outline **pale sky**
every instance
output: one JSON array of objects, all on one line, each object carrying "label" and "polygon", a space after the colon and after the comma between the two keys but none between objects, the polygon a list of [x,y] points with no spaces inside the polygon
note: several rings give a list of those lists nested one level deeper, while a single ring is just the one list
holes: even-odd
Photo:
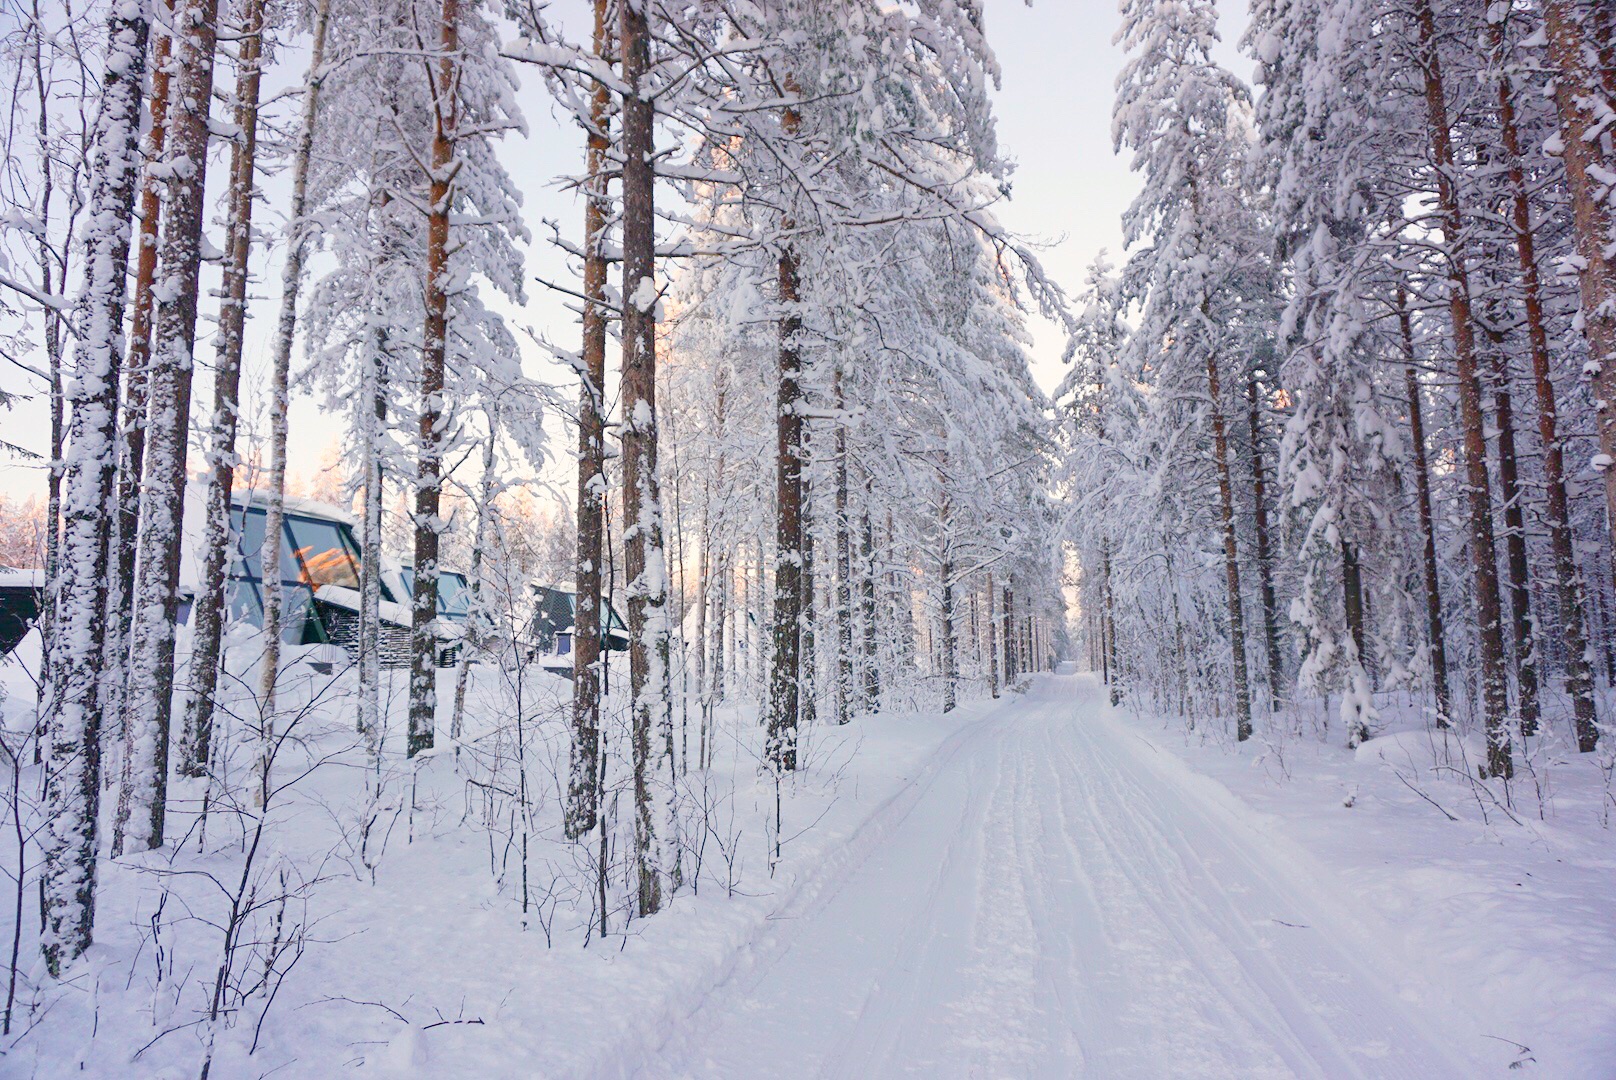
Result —
[{"label": "pale sky", "polygon": [[[1081,286],[1084,270],[1100,248],[1109,250],[1113,263],[1122,261],[1119,217],[1138,189],[1138,179],[1112,150],[1110,120],[1115,80],[1124,56],[1112,42],[1119,20],[1116,0],[988,0],[986,30],[1003,72],[1003,88],[995,95],[1001,148],[1018,162],[1011,201],[997,208],[1001,222],[1016,232],[1052,245],[1039,253],[1049,274],[1071,293]],[[565,260],[545,240],[551,233],[543,220],[554,219],[574,242],[581,228],[581,209],[550,178],[580,169],[579,130],[557,119],[536,77],[523,73],[528,88],[521,99],[530,131],[526,139],[508,140],[504,160],[523,193],[533,241],[529,254],[530,273],[555,281],[569,281]],[[307,400],[293,405],[290,465],[293,476],[308,479],[324,465],[337,434]],[[528,304],[512,320],[576,348],[577,326],[558,296],[530,282]],[[272,300],[254,305],[255,324],[249,328],[244,389],[248,402],[244,424],[253,429],[254,394],[267,382],[268,351],[264,340],[276,305]],[[49,444],[45,405],[36,399],[0,413],[0,439],[43,453]],[[1063,339],[1053,325],[1033,318],[1033,372],[1041,385],[1050,390],[1061,380]],[[38,465],[0,458],[0,494],[20,500],[44,492],[44,473]],[[1246,20],[1243,0],[1223,0],[1221,62],[1246,77],[1251,67],[1234,48]],[[197,393],[204,398],[211,383],[212,321],[199,327]],[[256,294],[274,297],[279,282],[278,249],[256,267]],[[0,367],[0,388],[16,392],[32,389],[12,366]],[[574,34],[587,28],[580,0],[562,0],[556,9],[580,11],[565,27]],[[212,315],[207,292],[217,285],[217,269],[204,275],[204,313]],[[274,180],[265,185],[276,212],[286,204]],[[259,228],[279,225],[260,210]],[[528,347],[534,371],[539,371],[538,348]],[[550,431],[561,439],[559,420]]]}]

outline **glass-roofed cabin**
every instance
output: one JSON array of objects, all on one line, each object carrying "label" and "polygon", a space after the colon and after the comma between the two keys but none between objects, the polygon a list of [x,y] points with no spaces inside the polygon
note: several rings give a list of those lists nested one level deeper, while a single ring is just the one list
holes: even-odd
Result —
[{"label": "glass-roofed cabin", "polygon": [[[360,606],[360,552],[351,517],[337,507],[288,496],[283,517],[280,562],[283,615],[283,639],[294,644],[337,644],[353,655],[356,646]],[[226,602],[231,618],[263,626],[263,561],[267,513],[262,494],[248,491],[233,496],[231,514],[236,550],[226,587]],[[396,595],[388,580],[391,575],[381,575],[381,655],[384,665],[407,664],[410,620],[407,596]],[[442,636],[439,663],[450,662],[457,633]],[[186,592],[195,593],[194,575]],[[189,602],[181,618],[188,622]]]},{"label": "glass-roofed cabin", "polygon": [[[569,585],[555,586],[533,585],[534,611],[530,629],[529,655],[541,661],[546,669],[571,676],[572,639],[575,631],[576,594]],[[629,644],[626,625],[616,610],[603,599],[601,603],[602,648],[606,653],[627,651]]]},{"label": "glass-roofed cabin", "polygon": [[[467,577],[459,572],[440,569],[439,578],[438,612],[441,617],[451,622],[462,625],[467,622],[471,607],[471,593]],[[401,592],[406,599],[414,593],[414,568],[408,564],[398,567],[398,577]]]}]

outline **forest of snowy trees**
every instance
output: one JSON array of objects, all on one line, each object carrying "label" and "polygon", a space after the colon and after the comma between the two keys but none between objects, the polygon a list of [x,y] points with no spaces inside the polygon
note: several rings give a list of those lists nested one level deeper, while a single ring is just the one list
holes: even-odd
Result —
[{"label": "forest of snowy trees", "polygon": [[1616,588],[1610,520],[1616,511],[1614,325],[1616,13],[1607,3],[1258,0],[1241,45],[1257,66],[1255,90],[1214,62],[1214,3],[1123,3],[1127,65],[1119,78],[1113,137],[1145,181],[1124,222],[1131,251],[1120,269],[1097,261],[1077,300],[1076,363],[1059,393],[1091,654],[1121,695],[1140,694],[1181,716],[1229,715],[1237,739],[1251,736],[1254,716],[1323,701],[1322,722],[1354,746],[1377,730],[1377,710],[1392,697],[1418,707],[1436,727],[1485,732],[1479,775],[1509,779],[1521,753],[1538,756],[1537,735],[1591,753],[1608,718],[1599,693],[1616,673]]},{"label": "forest of snowy trees", "polygon": [[[1001,75],[979,0],[577,0],[9,0],[1,6],[0,346],[49,420],[36,500],[7,502],[4,558],[41,603],[0,694],[11,937],[0,1039],[105,1023],[177,1070],[241,1074],[298,959],[322,946],[319,892],[338,876],[374,885],[385,859],[430,837],[468,846],[521,926],[552,944],[624,935],[687,895],[743,892],[742,850],[769,875],[816,820],[792,819],[800,774],[839,774],[821,734],[875,715],[959,713],[1069,659],[1100,673],[1116,703],[1220,742],[1316,737],[1348,747],[1407,726],[1453,735],[1467,780],[1509,806],[1513,779],[1594,754],[1609,778],[1616,626],[1616,10],[1603,0],[1255,0],[1241,41],[1256,85],[1220,65],[1215,0],[1121,0],[1113,150],[1130,157],[1141,188],[1123,220],[1126,250],[1073,283],[1052,280],[1035,245],[1000,223],[1015,165],[997,139],[992,99]],[[577,168],[562,177],[513,176],[507,142],[551,110],[565,119]],[[1070,366],[1053,395],[1033,380],[1028,326],[1057,326]],[[578,220],[539,220],[523,209],[530,180],[575,192]],[[564,655],[535,639],[537,597],[571,597]],[[313,499],[293,482],[294,447],[336,438]],[[347,529],[315,563],[292,519]],[[562,298],[568,319],[534,328],[523,310],[539,292]],[[531,252],[558,248],[569,275],[535,275]]]}]

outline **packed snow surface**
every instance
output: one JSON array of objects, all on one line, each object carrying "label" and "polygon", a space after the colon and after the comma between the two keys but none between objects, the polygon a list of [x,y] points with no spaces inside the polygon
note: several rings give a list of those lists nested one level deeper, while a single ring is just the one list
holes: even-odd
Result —
[{"label": "packed snow surface", "polygon": [[728,979],[703,998],[641,1070],[645,1075],[676,1077],[1285,1077],[1464,1078],[1478,1075],[1465,1025],[1421,1005],[1413,978],[1233,817],[1182,789],[1148,758],[1154,751],[1108,717],[1092,677],[1060,676],[1034,681],[1025,701],[1010,705],[950,740],[927,770],[864,826],[864,856],[781,909]]}]

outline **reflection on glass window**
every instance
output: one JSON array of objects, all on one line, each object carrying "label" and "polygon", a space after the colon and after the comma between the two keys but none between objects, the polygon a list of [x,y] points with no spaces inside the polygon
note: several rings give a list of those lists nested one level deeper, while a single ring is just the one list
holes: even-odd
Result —
[{"label": "reflection on glass window", "polygon": [[359,576],[357,562],[345,541],[341,527],[335,523],[299,517],[287,517],[287,525],[304,569],[304,581],[312,586],[333,585],[348,588],[359,588]]},{"label": "reflection on glass window", "polygon": [[[260,507],[248,507],[244,513],[240,507],[232,507],[232,524],[239,538],[242,569],[247,577],[254,580],[262,580],[262,552],[267,513]],[[297,583],[302,580],[296,555],[283,534],[281,556],[281,578],[284,583]]]}]

